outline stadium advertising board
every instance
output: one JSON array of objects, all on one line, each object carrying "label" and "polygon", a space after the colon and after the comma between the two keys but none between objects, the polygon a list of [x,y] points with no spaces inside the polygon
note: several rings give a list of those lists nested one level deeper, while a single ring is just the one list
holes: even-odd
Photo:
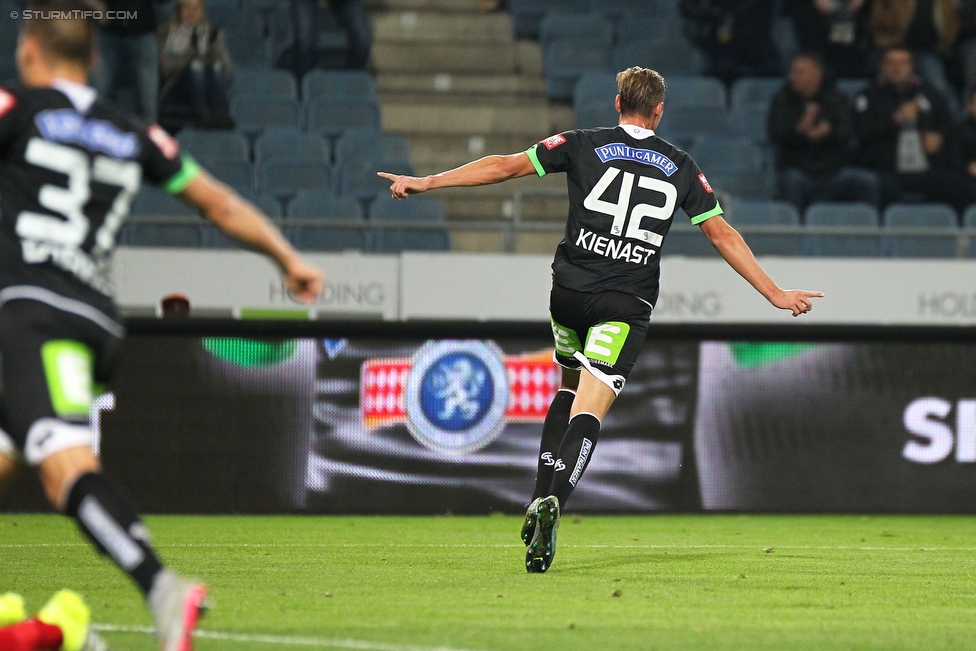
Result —
[{"label": "stadium advertising board", "polygon": [[[389,255],[347,254],[310,254],[309,260],[327,270],[328,285],[309,315],[313,318],[365,317],[392,321],[418,319],[546,321],[551,277],[549,256],[484,254],[408,253]],[[810,286],[827,294],[797,325],[850,324],[959,325],[976,323],[976,296],[970,279],[976,276],[976,260],[922,260],[807,258],[762,258],[763,267],[785,287]],[[286,294],[274,266],[256,254],[239,251],[198,251],[126,248],[117,251],[113,276],[121,306],[128,314],[154,313],[161,298],[175,292],[188,296],[196,314],[230,316],[257,310],[309,310]],[[653,323],[792,323],[791,318],[773,308],[721,260],[667,256],[662,261],[662,292],[653,317]]]},{"label": "stadium advertising board", "polygon": [[[99,401],[100,446],[106,468],[127,486],[146,510],[161,512],[441,513],[520,512],[533,484],[541,423],[559,380],[545,327],[420,325],[348,324],[324,336],[307,327],[305,337],[229,336],[233,323],[215,336],[165,335],[163,325],[129,338],[112,400]],[[603,425],[594,458],[572,501],[572,510],[616,512],[695,511],[974,512],[976,502],[976,337],[961,330],[888,338],[787,337],[768,344],[759,326],[728,331],[742,340],[716,340],[714,328],[653,328],[634,372]],[[15,490],[10,507],[29,508],[22,491]]]}]

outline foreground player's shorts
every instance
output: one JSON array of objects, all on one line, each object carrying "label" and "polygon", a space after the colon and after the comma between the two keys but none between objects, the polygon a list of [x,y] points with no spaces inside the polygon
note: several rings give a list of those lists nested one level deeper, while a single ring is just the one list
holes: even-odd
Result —
[{"label": "foreground player's shorts", "polygon": [[586,293],[567,289],[554,284],[551,291],[550,314],[555,349],[554,362],[567,369],[585,368],[619,395],[636,361],[646,337],[651,308],[647,303],[632,295],[619,292]]},{"label": "foreground player's shorts", "polygon": [[31,465],[36,465],[54,453],[71,447],[91,445],[92,436],[89,424],[89,412],[98,383],[105,381],[117,359],[124,330],[109,317],[86,305],[36,288],[31,288],[39,297],[0,301],[0,357],[2,361],[2,391],[0,395],[0,453],[13,457],[21,455]]}]

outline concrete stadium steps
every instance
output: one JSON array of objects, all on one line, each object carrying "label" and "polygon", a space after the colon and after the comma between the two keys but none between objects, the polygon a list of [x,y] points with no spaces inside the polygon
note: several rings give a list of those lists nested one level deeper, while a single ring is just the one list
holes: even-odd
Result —
[{"label": "concrete stadium steps", "polygon": [[385,43],[400,42],[417,43],[415,42],[434,43],[451,42],[461,44],[511,44],[515,41],[511,17],[505,13],[479,14],[464,14],[434,13],[426,11],[391,11],[375,15],[372,23],[374,39]]},{"label": "concrete stadium steps", "polygon": [[548,105],[545,95],[545,81],[542,77],[514,74],[474,74],[436,73],[418,74],[402,73],[377,75],[376,82],[381,101],[418,103],[422,101],[439,102],[445,101],[480,102],[487,104],[500,104],[523,103],[540,106]]},{"label": "concrete stadium steps", "polygon": [[[510,14],[483,10],[480,0],[369,0],[374,36],[372,57],[385,131],[406,136],[410,142],[412,161],[419,175],[429,174],[452,168],[491,153],[507,154],[521,151],[548,136],[574,127],[573,109],[548,102],[539,44],[515,39]],[[441,201],[447,213],[453,251],[504,251],[507,236],[499,231],[463,229],[463,221],[511,219],[513,195],[521,188],[565,188],[565,179],[560,175],[543,179],[533,176],[493,186],[438,190],[430,196]],[[566,219],[566,199],[548,196],[525,201],[524,219],[560,223]],[[551,254],[562,233],[558,230],[551,232],[527,232],[516,238],[517,251]]]},{"label": "concrete stadium steps", "polygon": [[514,47],[500,48],[494,44],[439,42],[377,42],[373,45],[372,56],[376,69],[385,72],[428,72],[433,73],[447,71],[474,73],[512,73],[516,71],[516,53]]},{"label": "concrete stadium steps", "polygon": [[383,104],[383,130],[408,136],[414,134],[462,136],[481,135],[501,135],[522,137],[530,144],[564,129],[567,121],[572,125],[572,111],[538,107],[468,105],[406,104],[396,103],[391,99]]},{"label": "concrete stadium steps", "polygon": [[482,13],[479,0],[366,0],[367,8],[372,11],[432,11],[450,13]]}]

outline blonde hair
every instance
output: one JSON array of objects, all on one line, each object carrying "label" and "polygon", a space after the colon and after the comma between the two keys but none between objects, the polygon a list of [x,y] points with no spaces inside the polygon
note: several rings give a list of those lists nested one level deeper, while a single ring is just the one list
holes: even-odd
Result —
[{"label": "blonde hair", "polygon": [[664,101],[666,90],[666,84],[664,79],[656,70],[634,66],[618,73],[616,77],[620,99],[620,115],[637,115],[643,117],[647,117],[651,115],[658,104]]}]

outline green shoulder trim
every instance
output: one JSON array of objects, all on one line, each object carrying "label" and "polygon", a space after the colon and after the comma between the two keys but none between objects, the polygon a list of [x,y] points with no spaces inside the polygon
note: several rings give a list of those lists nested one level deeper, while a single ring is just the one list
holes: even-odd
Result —
[{"label": "green shoulder trim", "polygon": [[546,176],[547,172],[543,168],[538,158],[537,151],[538,143],[525,151],[533,165],[534,168],[540,178]]},{"label": "green shoulder trim", "polygon": [[178,194],[182,192],[193,179],[201,169],[199,164],[188,154],[181,154],[182,166],[179,172],[163,184],[163,189],[170,194]]},{"label": "green shoulder trim", "polygon": [[724,212],[720,204],[716,199],[716,207],[707,212],[691,218],[691,225],[697,225],[711,218],[724,213]]}]

